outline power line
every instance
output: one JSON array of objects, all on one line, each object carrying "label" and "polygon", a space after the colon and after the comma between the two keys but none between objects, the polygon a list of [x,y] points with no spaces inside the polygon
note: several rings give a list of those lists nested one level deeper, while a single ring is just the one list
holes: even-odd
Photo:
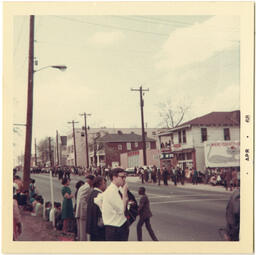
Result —
[{"label": "power line", "polygon": [[130,20],[139,22],[144,23],[149,23],[157,25],[165,25],[167,26],[174,25],[170,23],[169,25],[169,23],[159,22],[147,20],[140,19],[135,17],[126,16],[122,16],[114,15],[113,17],[121,19]]},{"label": "power line", "polygon": [[151,15],[150,17],[144,16],[136,16],[134,17],[146,20],[150,20],[162,22],[158,24],[174,25],[173,24],[173,23],[183,25],[192,25],[196,22],[191,23],[193,22],[190,23],[188,22],[175,21],[159,19],[160,18],[153,18]]},{"label": "power line", "polygon": [[168,34],[158,33],[146,31],[138,30],[127,28],[115,26],[110,25],[106,25],[92,22],[84,21],[72,18],[63,17],[59,16],[53,16],[55,17],[66,20],[68,20],[79,23],[83,23],[91,25],[99,26],[104,27],[115,29],[121,30],[125,30],[127,31],[140,33],[151,34],[155,35],[168,37],[170,35]]}]

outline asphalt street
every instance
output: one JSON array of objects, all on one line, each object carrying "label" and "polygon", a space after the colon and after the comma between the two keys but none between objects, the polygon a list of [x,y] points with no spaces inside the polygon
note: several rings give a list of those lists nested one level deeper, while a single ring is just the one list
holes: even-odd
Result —
[{"label": "asphalt street", "polygon": [[[199,190],[191,188],[185,188],[177,187],[172,184],[166,186],[162,185],[160,186],[152,184],[144,184],[147,194],[149,198],[153,215],[151,222],[152,227],[157,237],[161,241],[222,241],[217,229],[225,227],[225,212],[226,206],[231,194],[224,192],[217,192],[209,190]],[[44,197],[45,201],[51,201],[50,188],[50,179],[48,174],[32,174],[31,177],[36,180],[36,186],[40,194]],[[53,177],[54,195],[54,201],[62,202],[61,190],[62,186],[57,177]],[[142,184],[133,180],[130,176],[127,180],[130,190],[136,197],[138,202],[139,198],[137,193],[138,189]],[[78,180],[85,180],[85,176],[71,176],[71,180],[70,187],[74,195],[75,192],[75,185]],[[137,241],[136,228],[137,220],[130,228],[129,241]],[[143,240],[147,241],[151,240],[144,225],[143,230]]]}]

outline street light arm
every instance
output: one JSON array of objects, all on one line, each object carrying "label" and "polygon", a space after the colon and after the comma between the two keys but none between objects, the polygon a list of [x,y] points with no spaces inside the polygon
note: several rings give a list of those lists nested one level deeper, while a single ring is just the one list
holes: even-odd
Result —
[{"label": "street light arm", "polygon": [[58,70],[65,71],[67,68],[67,66],[63,65],[48,65],[50,66],[46,66],[41,68],[37,70],[34,70],[34,74],[36,72],[38,72],[44,69],[51,68],[60,69]]}]

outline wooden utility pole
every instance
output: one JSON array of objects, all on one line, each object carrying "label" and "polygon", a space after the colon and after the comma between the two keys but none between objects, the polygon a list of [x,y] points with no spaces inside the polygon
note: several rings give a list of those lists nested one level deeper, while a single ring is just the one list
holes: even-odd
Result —
[{"label": "wooden utility pole", "polygon": [[146,150],[145,136],[144,123],[144,117],[143,110],[144,104],[143,95],[143,91],[149,91],[149,89],[143,89],[141,85],[139,88],[140,89],[131,89],[131,91],[139,91],[140,93],[140,101],[141,115],[142,131],[142,135],[143,151],[143,159],[144,165],[147,165]]},{"label": "wooden utility pole", "polygon": [[49,158],[51,166],[52,168],[53,166],[52,156],[51,143],[51,139],[49,136],[48,141],[49,139]]},{"label": "wooden utility pole", "polygon": [[33,108],[33,86],[34,64],[34,15],[30,15],[30,27],[29,44],[29,48],[28,69],[28,83],[27,104],[26,131],[25,146],[24,163],[23,176],[23,180],[24,190],[29,190],[30,178],[31,155],[32,135],[32,130]]},{"label": "wooden utility pole", "polygon": [[37,151],[36,138],[35,141],[35,164],[37,167]]},{"label": "wooden utility pole", "polygon": [[59,151],[58,138],[58,132],[56,129],[56,146],[57,160],[57,164],[58,166],[60,162],[59,157]]},{"label": "wooden utility pole", "polygon": [[68,124],[72,124],[73,128],[73,137],[74,151],[75,166],[76,168],[77,166],[77,161],[76,148],[75,133],[75,126],[74,128],[75,123],[79,123],[80,122],[76,122],[73,120],[72,122],[68,122]]},{"label": "wooden utility pole", "polygon": [[91,116],[91,114],[82,113],[84,114],[80,114],[80,116],[84,116],[85,126],[85,142],[86,158],[86,167],[89,168],[89,157],[88,144],[88,140],[87,127],[87,123],[86,118],[87,116]]}]

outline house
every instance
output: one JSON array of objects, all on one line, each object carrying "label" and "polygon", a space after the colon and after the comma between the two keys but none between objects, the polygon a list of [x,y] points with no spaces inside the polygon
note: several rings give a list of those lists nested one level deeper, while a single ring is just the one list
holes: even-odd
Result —
[{"label": "house", "polygon": [[[95,152],[97,158],[97,162],[93,162],[98,165],[110,167],[120,166],[120,155],[123,153],[137,151],[143,149],[142,136],[138,135],[133,132],[126,134],[119,130],[116,134],[107,134],[103,136],[96,139],[97,149]],[[146,145],[146,149],[156,149],[156,141],[148,137],[145,137]],[[94,155],[90,154],[92,159]]]},{"label": "house", "polygon": [[[160,159],[161,167],[165,167],[169,168],[178,166],[184,169],[187,168],[195,168],[203,173],[206,167],[211,167],[207,163],[205,152],[206,146],[212,143],[216,148],[216,145],[227,147],[240,146],[240,110],[236,111],[228,112],[212,112],[203,116],[193,119],[167,131],[158,133],[158,135],[161,146],[161,152]],[[216,166],[222,167],[229,166],[216,161],[215,167]],[[219,161],[221,157],[226,157],[223,155],[218,155]],[[231,165],[229,167],[238,166],[237,162],[235,165]],[[223,149],[221,153],[224,153]]]},{"label": "house", "polygon": [[[75,161],[77,162],[77,166],[85,167],[87,165],[86,158],[86,150],[85,133],[84,128],[75,128],[75,147],[74,144],[73,131],[70,131],[67,136],[66,160],[66,164],[71,166],[75,165]],[[97,155],[93,152],[97,150],[97,148],[93,148],[96,146],[96,139],[103,136],[107,134],[113,134],[119,131],[128,134],[132,132],[139,135],[141,134],[141,128],[110,128],[103,127],[99,128],[90,128],[87,130],[88,138],[89,163],[90,166],[99,164],[99,157],[103,157],[105,155],[103,151],[97,151]],[[160,148],[160,146],[157,135],[160,129],[158,128],[145,128],[145,131],[148,137],[156,140],[157,148]],[[75,158],[75,148],[76,150],[76,161]]]}]

